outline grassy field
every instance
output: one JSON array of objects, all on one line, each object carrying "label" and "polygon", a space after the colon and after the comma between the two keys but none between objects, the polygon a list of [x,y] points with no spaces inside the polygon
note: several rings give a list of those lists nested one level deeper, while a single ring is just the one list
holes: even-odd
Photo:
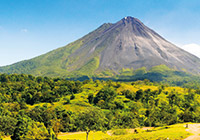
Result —
[{"label": "grassy field", "polygon": [[11,140],[11,138],[10,137],[6,137],[2,140]]},{"label": "grassy field", "polygon": [[190,133],[185,130],[185,124],[175,124],[177,125],[173,125],[165,127],[160,127],[154,128],[150,130],[146,131],[148,130],[137,129],[137,131],[140,133],[134,134],[132,133],[131,135],[129,132],[129,134],[117,136],[115,137],[111,136],[110,138],[103,139],[106,140],[169,140],[182,140],[192,134]]},{"label": "grassy field", "polygon": [[[191,133],[187,132],[185,128],[186,123],[182,124],[178,124],[162,127],[151,128],[147,130],[147,127],[146,129],[142,128],[137,128],[137,133],[138,134],[134,133],[134,129],[124,129],[120,131],[112,130],[107,131],[109,132],[90,132],[89,136],[89,140],[168,140],[166,139],[173,140],[182,140],[187,137],[191,135]],[[84,132],[74,132],[72,133],[61,133],[58,135],[58,139],[63,140],[69,139],[78,140],[85,140],[86,138],[86,133]],[[2,140],[12,140],[8,137],[7,137]],[[114,132],[118,132],[116,133],[114,135]],[[123,132],[125,131],[126,133]],[[120,134],[121,132],[121,136]]]},{"label": "grassy field", "polygon": [[[73,133],[63,133],[59,134],[58,139],[72,139],[81,140],[85,140],[86,138],[86,133],[84,132],[77,132]],[[90,132],[89,135],[89,140],[98,140],[108,138],[112,137],[110,136],[105,132],[106,133],[100,132]]]},{"label": "grassy field", "polygon": [[[112,133],[116,130],[113,130],[107,132],[109,133],[97,132],[91,132],[89,135],[89,140],[130,140],[164,140],[168,138],[168,139],[173,140],[181,140],[187,137],[191,134],[185,130],[185,124],[175,124],[177,125],[173,125],[165,127],[160,127],[149,129],[148,128],[148,133],[146,128],[145,130],[142,128],[137,128],[138,134],[135,134],[133,129],[126,129],[126,132],[128,133],[122,133],[122,135],[116,135]],[[73,133],[63,133],[59,134],[58,138],[61,139],[74,139],[85,140],[86,138],[86,133],[84,132],[77,132]],[[124,132],[123,130],[122,132]]]}]

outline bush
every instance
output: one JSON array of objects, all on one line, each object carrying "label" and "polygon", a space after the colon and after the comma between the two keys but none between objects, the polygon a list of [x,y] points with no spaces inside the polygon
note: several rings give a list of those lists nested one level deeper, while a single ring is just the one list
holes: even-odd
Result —
[{"label": "bush", "polygon": [[92,104],[94,101],[94,96],[91,92],[88,96],[88,98],[87,98],[89,103]]},{"label": "bush", "polygon": [[70,104],[70,99],[65,97],[64,100],[64,104],[63,102],[64,106],[66,104]]},{"label": "bush", "polygon": [[71,100],[75,99],[75,95],[73,93],[70,97],[70,101]]}]

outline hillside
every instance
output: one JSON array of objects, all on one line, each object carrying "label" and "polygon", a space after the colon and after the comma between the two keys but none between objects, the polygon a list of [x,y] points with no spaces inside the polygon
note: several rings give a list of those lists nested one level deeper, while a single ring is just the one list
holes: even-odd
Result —
[{"label": "hillside", "polygon": [[200,59],[193,55],[179,48],[166,40],[154,31],[143,24],[142,22],[135,18],[131,17],[126,17],[116,23],[105,23],[95,30],[74,42],[45,54],[32,59],[16,63],[8,66],[0,67],[0,73],[17,73],[32,74],[36,76],[44,76],[70,78],[78,78],[83,77],[83,79],[90,77],[112,78],[119,74],[124,69],[129,69],[133,72],[139,70],[137,69],[146,68],[147,71],[152,69],[152,67],[163,65],[167,66],[169,68],[173,71],[179,71],[193,73],[198,74],[200,71]]},{"label": "hillside", "polygon": [[99,81],[87,80],[83,82],[75,81],[69,81],[57,78],[39,77],[35,77],[31,75],[15,75],[17,74],[9,75],[2,74],[0,78],[0,135],[12,135],[12,138],[16,138],[20,137],[26,139],[44,139],[54,137],[60,132],[67,132],[95,130],[95,131],[99,130],[103,131],[113,129],[125,129],[148,126],[149,127],[160,127],[173,124],[185,122],[199,122],[200,120],[199,114],[200,100],[200,93],[199,89],[195,90],[190,88],[173,87],[166,85],[151,82],[147,80],[142,81],[128,82]]}]

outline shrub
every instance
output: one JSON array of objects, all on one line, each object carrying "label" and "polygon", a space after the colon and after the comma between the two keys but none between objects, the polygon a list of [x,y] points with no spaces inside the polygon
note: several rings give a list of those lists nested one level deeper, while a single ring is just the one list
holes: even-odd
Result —
[{"label": "shrub", "polygon": [[70,97],[70,101],[71,100],[75,99],[75,95],[73,93]]}]

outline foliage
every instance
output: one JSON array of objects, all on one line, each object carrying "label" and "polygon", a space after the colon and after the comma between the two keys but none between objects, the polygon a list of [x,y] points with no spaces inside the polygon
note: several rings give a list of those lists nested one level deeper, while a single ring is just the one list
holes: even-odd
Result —
[{"label": "foliage", "polygon": [[88,140],[88,136],[90,131],[105,130],[105,118],[104,114],[100,109],[96,108],[86,108],[86,109],[78,114],[78,119],[77,117],[78,121],[77,121],[79,124],[79,130],[86,131],[87,136],[86,137],[87,140]]},{"label": "foliage", "polygon": [[14,118],[8,115],[9,116],[0,116],[0,130],[4,132],[5,134],[9,135],[13,134],[15,128],[16,122],[17,124],[17,119]]},{"label": "foliage", "polygon": [[[170,86],[163,83],[153,83],[149,80],[130,82],[124,82],[102,81],[98,80],[94,81],[90,79],[83,82],[75,81],[70,81],[59,78],[35,77],[31,75],[19,74],[5,75],[7,74],[0,74],[0,129],[1,135],[12,135],[12,139],[20,139],[33,138],[38,139],[42,138],[55,139],[60,132],[73,132],[81,130],[87,132],[101,130],[139,128],[137,127],[150,126],[156,127],[191,121],[189,122],[200,122],[200,93],[198,89],[175,87]],[[40,135],[41,131],[44,135]],[[124,70],[126,72],[130,71]]]},{"label": "foliage", "polygon": [[94,97],[94,102],[96,105],[101,107],[102,108],[107,108],[105,109],[111,108],[113,107],[109,104],[113,104],[112,103],[111,101],[115,98],[116,94],[115,90],[111,87],[105,87],[103,88],[97,93],[95,99]]},{"label": "foliage", "polygon": [[75,81],[68,81],[61,79],[56,78],[54,79],[50,79],[46,77],[37,77],[37,78],[30,75],[23,75],[25,74],[18,75],[14,74],[9,76],[4,74],[0,75],[0,83],[1,81],[0,88],[0,94],[1,96],[0,101],[5,103],[14,102],[25,103],[33,105],[33,104],[43,102],[54,102],[58,100],[63,96],[70,95],[75,96],[72,94],[76,94],[82,91],[81,86],[82,83],[78,81],[74,82]]},{"label": "foliage", "polygon": [[43,139],[47,139],[49,134],[48,133],[47,129],[46,128],[43,123],[36,122],[32,121],[29,117],[24,116],[19,118],[15,129],[12,138],[11,136],[12,140],[21,140],[34,139],[38,140]]}]

